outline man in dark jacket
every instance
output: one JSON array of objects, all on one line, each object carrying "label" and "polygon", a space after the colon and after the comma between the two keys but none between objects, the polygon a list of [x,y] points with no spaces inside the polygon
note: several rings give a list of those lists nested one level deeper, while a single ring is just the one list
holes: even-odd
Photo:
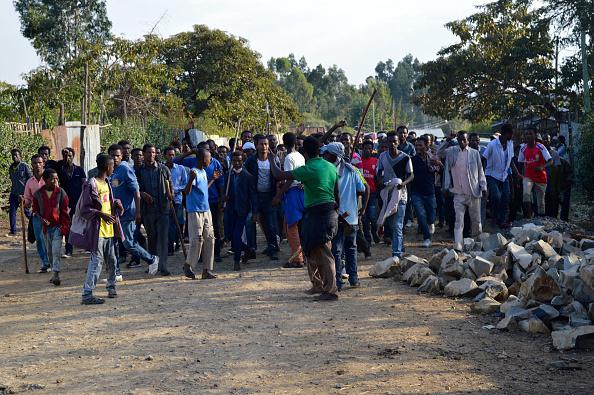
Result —
[{"label": "man in dark jacket", "polygon": [[[59,168],[58,173],[60,185],[66,192],[69,198],[70,217],[73,217],[76,211],[76,207],[82,191],[82,186],[86,179],[86,174],[82,167],[78,166],[73,163],[75,151],[69,147],[62,149],[62,154],[63,160],[59,162]],[[65,252],[62,258],[70,258],[73,252],[73,246],[66,241],[65,248]]]},{"label": "man in dark jacket", "polygon": [[[256,136],[257,150],[257,155],[253,155],[245,161],[245,168],[253,177],[252,183],[256,192],[257,199],[257,203],[253,209],[253,217],[256,224],[259,220],[264,231],[267,242],[267,247],[263,252],[273,260],[278,260],[277,254],[279,250],[277,236],[279,233],[277,229],[277,208],[273,206],[272,201],[276,193],[276,181],[271,170],[269,162],[269,157],[273,157],[269,152],[269,146],[268,139],[262,135]],[[278,167],[278,159],[274,159]]]},{"label": "man in dark jacket", "polygon": [[[227,232],[231,239],[232,247],[234,254],[234,270],[239,271],[242,252],[247,250],[247,245],[243,243],[242,238],[246,223],[247,216],[256,204],[256,193],[254,188],[253,177],[247,170],[243,168],[243,154],[239,151],[234,151],[232,158],[232,168],[229,173],[229,190],[228,195],[225,199],[227,203],[225,209],[225,223],[228,228]],[[244,263],[249,259],[248,254],[244,254]]]},{"label": "man in dark jacket", "polygon": [[21,161],[21,151],[15,148],[11,150],[11,154],[13,162],[9,168],[9,174],[11,182],[11,185],[9,201],[10,208],[9,215],[10,229],[9,236],[13,236],[16,235],[16,225],[17,211],[19,207],[21,199],[24,194],[26,182],[33,176],[31,170],[27,164]]}]

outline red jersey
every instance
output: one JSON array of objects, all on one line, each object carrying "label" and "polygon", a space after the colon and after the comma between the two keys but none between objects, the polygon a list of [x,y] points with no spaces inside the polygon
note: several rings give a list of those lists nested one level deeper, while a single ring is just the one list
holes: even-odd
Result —
[{"label": "red jersey", "polygon": [[523,162],[525,167],[525,176],[534,182],[545,184],[547,183],[547,175],[545,169],[538,171],[535,168],[546,165],[544,164],[551,159],[551,155],[543,144],[537,142],[533,147],[529,147],[527,144],[523,144],[520,149],[518,160],[519,162]]},{"label": "red jersey", "polygon": [[375,181],[375,177],[378,159],[374,157],[370,157],[368,158],[362,158],[360,164],[360,168],[362,171],[363,176],[368,185],[369,185],[370,193],[372,193],[376,191]]}]

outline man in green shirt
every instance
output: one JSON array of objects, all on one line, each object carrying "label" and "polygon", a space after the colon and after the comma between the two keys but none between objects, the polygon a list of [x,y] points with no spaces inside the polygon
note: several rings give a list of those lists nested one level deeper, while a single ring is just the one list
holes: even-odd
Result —
[{"label": "man in green shirt", "polygon": [[331,249],[331,242],[337,232],[338,220],[337,208],[339,204],[338,179],[336,167],[319,156],[320,146],[318,140],[312,137],[308,137],[304,140],[303,147],[306,164],[291,171],[281,171],[274,161],[273,156],[269,156],[270,167],[275,179],[280,180],[296,180],[302,183],[304,187],[304,201],[305,211],[301,226],[301,243],[303,251],[307,259],[308,271],[313,287],[305,293],[312,294],[321,294],[315,299],[321,301],[334,301],[338,299],[335,272],[335,264]]}]

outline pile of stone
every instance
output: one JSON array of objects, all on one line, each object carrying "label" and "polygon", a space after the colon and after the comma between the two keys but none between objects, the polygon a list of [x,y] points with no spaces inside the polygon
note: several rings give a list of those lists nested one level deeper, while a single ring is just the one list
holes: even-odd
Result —
[{"label": "pile of stone", "polygon": [[495,314],[501,318],[496,327],[501,330],[519,329],[531,333],[551,334],[556,349],[563,350],[574,348],[594,348],[594,244],[594,240],[588,239],[576,240],[555,230],[545,230],[544,226],[527,223],[520,227],[511,228],[510,240],[501,234],[482,234],[476,239],[464,238],[464,252],[444,249],[436,253],[428,260],[412,255],[406,255],[402,258],[389,258],[374,265],[369,274],[374,277],[393,278],[418,288],[418,292],[455,297],[473,298],[472,312],[484,314]]}]

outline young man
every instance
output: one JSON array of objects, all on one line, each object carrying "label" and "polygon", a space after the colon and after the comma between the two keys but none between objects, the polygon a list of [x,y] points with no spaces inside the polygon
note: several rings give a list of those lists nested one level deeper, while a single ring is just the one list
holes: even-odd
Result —
[{"label": "young man", "polygon": [[276,155],[277,151],[278,141],[277,136],[273,134],[268,134],[266,137],[268,141],[269,145],[269,149],[272,154]]},{"label": "young man", "polygon": [[536,131],[533,127],[529,127],[524,132],[524,136],[525,144],[521,145],[518,161],[524,164],[523,187],[523,199],[524,211],[526,218],[532,218],[533,214],[532,205],[532,190],[534,189],[536,193],[537,205],[537,215],[545,215],[545,193],[547,185],[547,177],[546,168],[552,164],[552,157],[544,145],[536,142]]},{"label": "young man", "polygon": [[448,149],[446,154],[443,189],[452,194],[456,220],[454,230],[454,249],[462,252],[463,244],[464,218],[466,210],[469,211],[471,226],[471,237],[475,237],[482,231],[482,227],[480,209],[480,200],[482,196],[486,196],[487,186],[480,155],[477,150],[468,147],[467,135],[464,131],[460,131],[457,136],[458,145]]},{"label": "young man", "polygon": [[[378,160],[376,185],[382,185],[384,188],[394,184],[397,191],[393,191],[392,194],[399,193],[400,198],[395,208],[395,213],[388,218],[386,222],[390,224],[392,231],[391,239],[392,243],[392,256],[401,257],[404,252],[404,243],[403,230],[408,196],[406,186],[415,179],[410,156],[398,149],[398,141],[395,133],[390,132],[387,136],[388,150],[382,153]],[[386,195],[387,199],[383,201],[382,213],[390,210],[388,204],[391,199],[390,195]]]},{"label": "young man", "polygon": [[[409,131],[407,127],[403,125],[401,125],[397,128],[396,132],[398,139],[398,150],[405,153],[411,158],[416,154],[414,144],[409,141]],[[408,200],[406,205],[404,222],[404,226],[412,226],[413,216],[412,203],[408,195]]]},{"label": "young man", "polygon": [[171,146],[164,149],[164,153],[166,162],[165,164],[169,169],[171,173],[171,180],[173,191],[173,202],[174,212],[171,212],[169,222],[168,249],[169,255],[173,255],[175,250],[180,248],[183,237],[183,235],[178,234],[177,223],[182,229],[185,222],[185,212],[182,204],[183,198],[183,192],[188,182],[188,175],[189,169],[184,166],[174,163],[173,160],[175,157],[175,149]]},{"label": "young man", "polygon": [[276,179],[300,181],[304,187],[304,199],[305,211],[301,229],[301,244],[307,260],[309,277],[313,287],[305,293],[311,294],[321,294],[316,300],[323,301],[334,301],[338,299],[336,281],[335,264],[331,249],[331,242],[337,234],[338,216],[336,210],[340,203],[338,185],[338,174],[334,165],[319,157],[320,148],[319,141],[312,136],[305,138],[303,148],[305,154],[306,164],[292,171],[281,171],[273,158],[269,157],[270,167]]},{"label": "young man", "polygon": [[363,143],[363,155],[360,167],[364,178],[369,188],[370,195],[368,204],[364,214],[361,219],[365,238],[370,246],[373,240],[376,244],[380,242],[380,239],[377,233],[377,219],[378,197],[375,182],[375,176],[377,167],[378,159],[373,156],[373,141],[369,140],[365,140]]},{"label": "young man", "polygon": [[208,199],[208,189],[220,176],[219,172],[213,173],[213,179],[209,182],[205,169],[210,163],[211,159],[211,155],[209,151],[203,148],[199,148],[196,152],[196,167],[191,169],[189,179],[184,191],[186,195],[186,207],[188,214],[188,229],[190,242],[190,246],[187,258],[183,268],[185,276],[195,280],[195,275],[191,265],[197,264],[201,256],[203,262],[202,279],[213,279],[217,277],[212,273],[214,256],[214,233],[213,224]]},{"label": "young man", "polygon": [[44,145],[44,146],[39,147],[37,153],[42,157],[44,164],[44,169],[54,169],[57,173],[59,170],[59,165],[57,161],[50,159],[51,151],[49,147]]},{"label": "young man", "polygon": [[430,248],[432,240],[432,235],[435,229],[434,225],[436,212],[435,186],[434,188],[435,172],[438,170],[441,163],[435,159],[431,158],[428,152],[428,139],[424,135],[416,139],[415,146],[416,154],[412,159],[412,164],[415,175],[414,179],[411,184],[411,201],[414,208],[423,237],[422,247]]},{"label": "young man", "polygon": [[[58,173],[60,186],[66,191],[69,199],[69,214],[71,218],[75,215],[77,202],[82,192],[82,186],[86,179],[86,174],[82,167],[78,166],[73,163],[75,151],[69,147],[62,150],[62,154],[63,160],[59,162],[59,169]],[[65,252],[62,258],[71,258],[73,251],[73,246],[66,241],[65,248]]]},{"label": "young man", "polygon": [[129,268],[140,267],[139,259],[143,259],[148,265],[148,272],[152,275],[156,275],[158,269],[159,257],[151,254],[138,244],[137,229],[140,225],[141,221],[141,200],[138,182],[134,171],[128,163],[123,160],[122,150],[121,146],[114,144],[109,147],[108,152],[114,163],[114,170],[110,176],[111,180],[111,186],[114,199],[120,200],[123,210],[119,219],[123,233],[123,238],[122,243],[124,248],[132,254],[132,258],[128,266]]},{"label": "young man", "polygon": [[[291,256],[294,256],[293,260],[285,263],[282,267],[289,268],[299,268],[303,267],[304,259],[301,251],[301,246],[299,234],[299,224],[303,216],[304,208],[304,198],[303,185],[297,181],[285,181],[279,189],[273,201],[273,205],[278,206],[281,201],[287,228],[287,237],[289,245],[291,249]],[[287,154],[284,159],[283,171],[291,171],[305,165],[305,159],[300,153],[295,150],[296,137],[294,133],[288,132],[283,135],[283,143],[287,150]]]},{"label": "young man", "polygon": [[147,235],[147,239],[148,249],[150,253],[159,257],[158,264],[161,275],[166,276],[170,275],[167,265],[168,252],[167,251],[169,224],[169,211],[170,213],[169,200],[173,198],[170,186],[171,175],[169,169],[164,165],[156,161],[156,147],[148,142],[143,148],[144,163],[138,172],[139,176],[138,179],[140,194],[142,199],[141,208],[141,216]]},{"label": "young man", "polygon": [[361,156],[356,152],[352,152],[357,148],[352,146],[354,143],[352,134],[348,133],[349,132],[345,132],[340,135],[340,141],[344,147],[345,158],[351,158],[351,153],[353,153],[350,163],[359,168],[361,164]]},{"label": "young man", "polygon": [[252,142],[252,132],[248,130],[244,130],[241,134],[240,139],[242,144],[241,145],[242,148],[246,143],[251,142]]},{"label": "young man", "polygon": [[502,126],[500,136],[491,141],[487,146],[482,155],[486,160],[486,169],[485,171],[491,211],[498,226],[502,228],[508,228],[510,225],[508,221],[508,215],[510,200],[510,187],[508,178],[510,167],[514,156],[513,137],[513,126],[507,123]]},{"label": "young man", "polygon": [[[44,171],[44,163],[42,157],[36,154],[32,156],[31,163],[33,176],[26,182],[23,198],[24,206],[27,210],[31,208],[33,201],[33,195],[46,184],[45,183],[42,176]],[[43,229],[41,219],[38,215],[31,215],[30,220],[32,224],[36,242],[36,247],[40,260],[41,267],[40,268],[39,273],[46,273],[50,267],[47,252],[47,248],[45,244]]]},{"label": "young man", "polygon": [[254,175],[254,185],[257,192],[257,204],[253,211],[254,224],[261,220],[267,243],[267,247],[263,253],[269,256],[270,260],[276,261],[278,258],[277,254],[279,250],[277,236],[279,233],[277,229],[277,209],[272,204],[272,200],[276,193],[276,181],[271,170],[269,162],[269,157],[277,161],[279,160],[269,153],[269,149],[268,140],[265,136],[261,135],[256,138],[257,150],[257,154],[248,158],[245,163],[245,167],[250,174]]},{"label": "young man", "polygon": [[[360,287],[357,265],[357,243],[358,219],[365,211],[369,195],[369,189],[359,171],[344,158],[345,154],[342,143],[334,142],[322,147],[323,158],[336,166],[338,175],[338,183],[340,204],[339,209],[339,220],[337,233],[332,242],[332,252],[335,260],[336,282],[338,291],[342,290],[344,283],[342,279],[343,263],[343,253],[345,258],[346,270],[351,287]],[[358,210],[358,195],[364,193],[363,200],[363,207]]]},{"label": "young man", "polygon": [[122,161],[127,163],[132,167],[134,164],[131,153],[133,147],[132,146],[130,142],[126,140],[121,140],[116,144],[121,147]]},{"label": "young man", "polygon": [[43,227],[43,232],[48,254],[48,259],[52,266],[53,277],[50,281],[56,286],[59,286],[61,282],[59,277],[60,267],[60,253],[62,237],[68,235],[70,220],[68,212],[69,208],[69,201],[66,192],[58,186],[58,177],[57,172],[53,169],[45,169],[43,174],[44,186],[38,190],[33,195],[33,214],[39,217]]},{"label": "young man", "polygon": [[[74,216],[70,240],[76,246],[91,252],[82,293],[82,304],[91,305],[104,303],[104,299],[93,296],[93,292],[100,276],[103,264],[107,265],[108,274],[107,281],[107,287],[108,298],[117,298],[116,287],[116,270],[115,237],[121,238],[123,233],[117,216],[124,210],[119,200],[115,200],[108,179],[114,172],[114,159],[103,153],[97,159],[98,175],[88,180],[84,185],[79,206],[80,211]],[[86,221],[78,221],[81,217]],[[126,166],[124,163],[119,166]]]},{"label": "young man", "polygon": [[[9,236],[15,236],[17,231],[16,223],[17,213],[21,200],[21,196],[24,195],[26,182],[32,177],[32,173],[28,165],[21,160],[21,151],[18,149],[12,149],[11,154],[13,162],[9,167],[9,174],[11,185],[9,200],[9,221],[10,227]],[[26,231],[24,228],[22,231]]]},{"label": "young man", "polygon": [[246,253],[243,258],[244,262],[248,261],[247,245],[243,243],[242,238],[245,228],[248,215],[256,204],[256,192],[254,188],[253,177],[248,171],[243,168],[243,154],[239,151],[234,151],[232,157],[232,168],[229,173],[229,192],[226,198],[225,217],[225,224],[228,230],[227,232],[231,240],[231,244],[234,255],[234,270],[239,271],[242,252]]}]

